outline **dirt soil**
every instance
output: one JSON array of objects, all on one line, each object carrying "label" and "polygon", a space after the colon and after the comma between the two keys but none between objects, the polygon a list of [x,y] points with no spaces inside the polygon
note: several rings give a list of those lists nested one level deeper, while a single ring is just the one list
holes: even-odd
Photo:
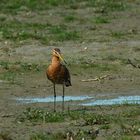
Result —
[{"label": "dirt soil", "polygon": [[[43,44],[39,41],[34,39],[29,39],[21,41],[17,43],[8,39],[3,39],[0,31],[0,62],[8,62],[8,69],[18,71],[22,63],[30,65],[36,64],[41,67],[39,71],[33,70],[35,68],[28,69],[26,72],[26,68],[14,76],[14,79],[2,78],[0,80],[0,133],[8,133],[12,140],[29,140],[31,135],[39,132],[56,133],[64,131],[64,130],[73,128],[72,123],[74,122],[52,123],[36,123],[34,124],[29,122],[23,123],[16,121],[16,118],[24,112],[28,108],[44,108],[51,112],[53,109],[53,103],[18,104],[14,99],[18,97],[44,97],[53,96],[53,90],[52,83],[46,79],[45,71],[51,59],[51,50],[56,47],[60,48],[65,58],[68,63],[67,66],[71,73],[72,87],[66,88],[66,96],[78,96],[82,95],[86,96],[90,96],[96,99],[103,99],[114,98],[119,96],[138,95],[140,96],[140,25],[140,8],[139,10],[140,3],[137,1],[128,3],[132,6],[130,10],[111,12],[111,22],[95,25],[89,21],[85,22],[85,20],[89,19],[97,14],[92,7],[83,8],[79,7],[73,10],[74,14],[82,20],[84,24],[79,21],[67,22],[68,26],[74,27],[81,32],[84,32],[83,38],[79,40],[74,40],[51,42],[47,45]],[[58,25],[64,22],[62,14],[66,13],[71,13],[70,9],[61,6],[38,12],[22,10],[23,6],[16,15],[1,13],[0,16],[5,17],[8,22],[14,19],[18,20],[22,22],[37,23],[43,24],[48,22],[54,25]],[[103,106],[101,107],[96,107],[91,109],[94,113],[105,112],[111,113],[114,112],[124,111],[127,109],[132,109],[133,107],[120,106],[117,108]],[[81,106],[75,106],[81,101],[76,101],[73,105],[68,103],[64,104],[67,111],[68,105],[71,110],[79,110],[84,108]],[[113,132],[103,131],[95,138],[101,140],[108,139],[104,137],[106,135],[112,135]],[[105,79],[95,81],[83,82],[82,80],[92,79],[109,74]],[[0,70],[1,78],[8,70],[1,65]],[[57,95],[62,95],[62,88],[59,84],[57,87]],[[110,36],[110,31],[119,32],[123,32],[123,35],[117,34]],[[57,110],[61,112],[61,103],[57,103]],[[140,135],[131,137],[135,140],[140,139]],[[129,58],[135,66],[129,63]],[[74,129],[78,129],[83,126],[74,127]],[[6,140],[1,135],[0,140]],[[107,69],[104,65],[112,66]],[[122,36],[114,39],[113,36]],[[19,61],[19,65],[14,64]],[[92,126],[96,129],[97,126]]]}]

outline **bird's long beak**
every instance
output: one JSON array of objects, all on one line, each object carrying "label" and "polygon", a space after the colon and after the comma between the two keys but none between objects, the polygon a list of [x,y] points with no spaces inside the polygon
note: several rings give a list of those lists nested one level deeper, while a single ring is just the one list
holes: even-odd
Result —
[{"label": "bird's long beak", "polygon": [[58,55],[61,61],[63,61],[66,65],[67,63],[64,59],[63,55],[59,53]]}]

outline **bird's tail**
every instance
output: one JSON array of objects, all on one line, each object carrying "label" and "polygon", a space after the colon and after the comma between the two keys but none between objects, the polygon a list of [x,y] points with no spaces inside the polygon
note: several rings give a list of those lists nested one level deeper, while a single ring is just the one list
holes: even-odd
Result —
[{"label": "bird's tail", "polygon": [[66,87],[71,86],[72,86],[71,82],[72,81],[69,80],[65,81],[65,85]]}]

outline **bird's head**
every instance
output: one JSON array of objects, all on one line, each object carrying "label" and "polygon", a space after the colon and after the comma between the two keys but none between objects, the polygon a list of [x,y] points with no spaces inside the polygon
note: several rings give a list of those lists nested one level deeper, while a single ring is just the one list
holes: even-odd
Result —
[{"label": "bird's head", "polygon": [[59,60],[63,61],[65,64],[66,62],[63,57],[60,50],[61,49],[55,48],[53,50],[53,56],[55,56],[59,58]]}]

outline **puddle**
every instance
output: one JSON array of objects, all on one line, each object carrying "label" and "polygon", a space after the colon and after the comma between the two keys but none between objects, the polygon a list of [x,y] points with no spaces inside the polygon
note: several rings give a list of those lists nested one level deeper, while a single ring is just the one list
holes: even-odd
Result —
[{"label": "puddle", "polygon": [[[140,96],[120,96],[116,98],[110,99],[106,99],[94,100],[96,99],[90,96],[65,96],[65,101],[80,101],[84,102],[83,101],[85,102],[78,105],[87,106],[106,105],[110,105],[127,104],[140,104]],[[52,96],[47,96],[49,97],[41,98],[30,97],[26,98],[15,98],[15,100],[19,103],[25,104],[32,103],[45,103],[54,102],[54,97]],[[62,100],[62,96],[57,96],[56,98],[56,102],[61,102]]]},{"label": "puddle", "polygon": [[119,97],[111,99],[107,99],[97,100],[93,100],[87,103],[79,104],[85,106],[89,106],[104,105],[111,105],[126,104],[140,104],[140,96],[119,96]]},{"label": "puddle", "polygon": [[[41,98],[36,98],[32,97],[28,98],[16,98],[14,99],[20,103],[45,103],[54,102],[54,96],[47,96],[49,97]],[[94,97],[84,96],[65,96],[65,101],[83,101],[88,99],[92,99]],[[56,102],[58,102],[62,101],[62,96],[57,96],[56,98]]]}]

